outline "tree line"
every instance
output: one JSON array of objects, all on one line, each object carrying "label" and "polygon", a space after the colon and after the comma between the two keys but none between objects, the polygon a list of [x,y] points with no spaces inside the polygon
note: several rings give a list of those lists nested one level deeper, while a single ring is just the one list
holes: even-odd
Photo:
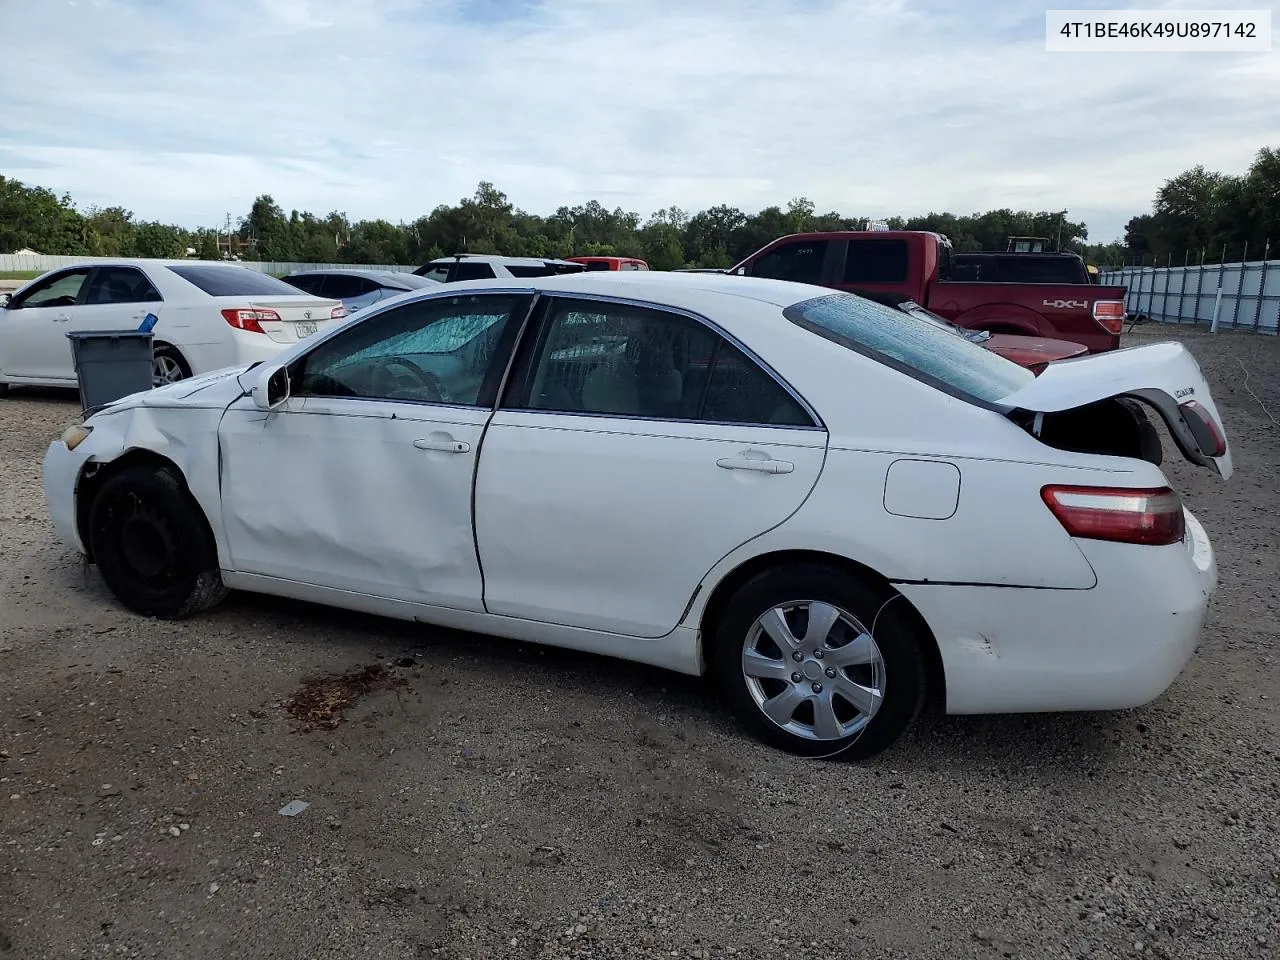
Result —
[{"label": "tree line", "polygon": [[[286,214],[270,195],[261,195],[230,232],[209,228],[192,229],[139,219],[122,207],[78,209],[70,196],[0,176],[0,253],[29,248],[45,254],[182,258],[189,250],[202,259],[216,259],[226,255],[268,261],[421,264],[442,255],[465,252],[527,256],[618,255],[643,257],[654,268],[727,267],[780,235],[808,231],[861,229],[866,219],[820,212],[803,196],[752,214],[726,204],[691,213],[673,205],[647,216],[591,201],[543,215],[520,210],[490,182],[481,182],[472,196],[440,206],[410,222],[393,223],[382,219],[353,221],[337,210],[323,216],[294,210]],[[1260,256],[1268,237],[1280,238],[1280,149],[1263,148],[1245,175],[1214,174],[1198,166],[1169,180],[1158,191],[1151,213],[1130,219],[1123,242],[1089,245],[1086,223],[1070,219],[1068,211],[1016,211],[1004,209],[966,215],[938,213],[883,221],[892,229],[927,230],[947,234],[957,250],[1004,249],[1007,236],[1041,236],[1102,266],[1194,255],[1201,248],[1211,253],[1248,248]]]}]

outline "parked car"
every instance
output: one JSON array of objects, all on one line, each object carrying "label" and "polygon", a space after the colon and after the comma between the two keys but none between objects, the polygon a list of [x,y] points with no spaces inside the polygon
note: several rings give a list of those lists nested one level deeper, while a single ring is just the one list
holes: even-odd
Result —
[{"label": "parked car", "polygon": [[340,300],[350,314],[379,301],[409,291],[438,285],[439,281],[407,272],[350,268],[325,268],[292,273],[281,278],[285,282],[308,293]]},{"label": "parked car", "polygon": [[1116,349],[1124,322],[1126,287],[1078,283],[961,282],[954,279],[952,246],[946,237],[936,233],[913,231],[848,231],[799,234],[778,238],[732,267],[731,273],[815,284],[856,293],[873,292],[899,294],[964,327],[997,333],[1020,334],[1078,342],[1094,353]]},{"label": "parked car", "polygon": [[915,314],[808,285],[651,272],[475,282],[404,295],[263,363],[126,398],[72,426],[47,448],[43,486],[57,533],[93,561],[118,601],[140,615],[180,619],[210,606],[233,587],[625,658],[691,674],[714,673],[732,710],[766,741],[799,754],[868,756],[894,743],[930,696],[954,714],[1132,708],[1161,694],[1192,656],[1217,578],[1211,542],[1160,470],[1160,441],[1143,408],[1159,414],[1186,459],[1228,478],[1233,468],[1222,420],[1193,356],[1179,343],[1162,343],[1051,364],[1040,377]]},{"label": "parked car", "polygon": [[414,271],[415,275],[422,276],[443,283],[499,278],[534,278],[569,273],[584,272],[585,265],[564,260],[476,254],[457,254],[450,257],[438,258]]},{"label": "parked car", "polygon": [[565,258],[569,262],[579,263],[584,266],[586,271],[649,271],[649,266],[645,260],[637,258],[610,256],[582,256]]},{"label": "parked car", "polygon": [[9,385],[76,386],[77,379],[67,332],[137,329],[149,312],[159,319],[153,328],[155,376],[168,383],[217,369],[270,358],[283,348],[340,322],[347,312],[338,300],[308,295],[273,277],[242,266],[191,260],[96,261],[50,271],[19,289],[0,312],[0,391]]}]

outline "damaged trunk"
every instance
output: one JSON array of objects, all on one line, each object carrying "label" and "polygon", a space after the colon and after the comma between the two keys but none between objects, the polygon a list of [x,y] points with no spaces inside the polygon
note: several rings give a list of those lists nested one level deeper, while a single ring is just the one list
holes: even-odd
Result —
[{"label": "damaged trunk", "polygon": [[1232,459],[1224,428],[1207,384],[1193,356],[1180,343],[1161,343],[1051,363],[1036,380],[1000,401],[1007,416],[1048,445],[1071,452],[1137,458],[1159,465],[1163,455],[1160,437],[1148,415],[1149,410],[1159,414],[1179,451],[1192,463],[1210,468],[1227,480],[1232,474]]}]

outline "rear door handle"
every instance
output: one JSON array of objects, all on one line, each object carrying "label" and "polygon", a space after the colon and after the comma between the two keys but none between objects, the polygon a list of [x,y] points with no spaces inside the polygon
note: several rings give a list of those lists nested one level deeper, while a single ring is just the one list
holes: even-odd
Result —
[{"label": "rear door handle", "polygon": [[792,462],[770,459],[722,458],[715,461],[718,467],[731,470],[745,470],[777,475],[793,472],[795,466]]},{"label": "rear door handle", "polygon": [[414,447],[421,450],[436,451],[458,454],[466,453],[470,450],[470,446],[467,442],[456,440],[452,438],[423,438],[413,441]]},{"label": "rear door handle", "polygon": [[55,322],[68,322],[72,319],[70,315],[58,315],[54,318]]}]

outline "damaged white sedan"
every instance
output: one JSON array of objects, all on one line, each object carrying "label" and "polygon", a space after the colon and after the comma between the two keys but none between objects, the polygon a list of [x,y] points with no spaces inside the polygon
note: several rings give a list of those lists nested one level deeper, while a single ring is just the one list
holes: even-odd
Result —
[{"label": "damaged white sedan", "polygon": [[1038,377],[941,326],[855,296],[798,284],[718,275],[588,273],[547,278],[474,281],[397,298],[262,362],[136,394],[95,413],[50,445],[43,467],[47,502],[59,535],[95,562],[110,590],[133,612],[165,618],[187,617],[237,588],[616,656],[691,674],[713,671],[731,707],[764,740],[799,754],[869,756],[895,742],[930,697],[954,713],[1120,709],[1147,703],[1169,687],[1195,650],[1217,574],[1209,539],[1161,472],[1161,439],[1144,411],[1159,414],[1183,457],[1229,478],[1232,466],[1224,428],[1199,367],[1183,346],[1168,342],[1052,364]]}]

